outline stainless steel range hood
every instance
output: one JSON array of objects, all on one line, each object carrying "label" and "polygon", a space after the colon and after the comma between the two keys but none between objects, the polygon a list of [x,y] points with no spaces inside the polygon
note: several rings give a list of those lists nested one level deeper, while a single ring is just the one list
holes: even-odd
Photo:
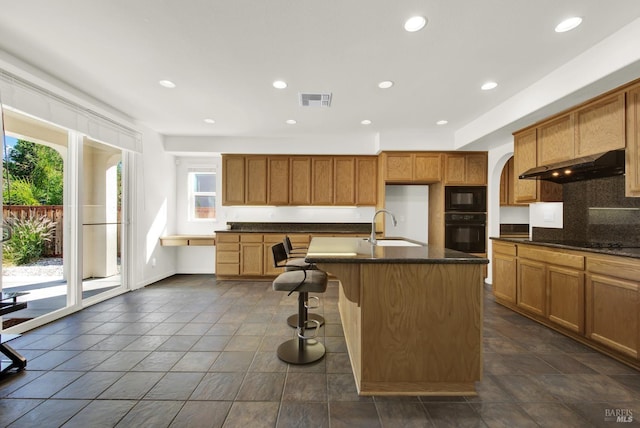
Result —
[{"label": "stainless steel range hood", "polygon": [[588,156],[553,164],[538,167],[530,169],[519,176],[520,179],[537,179],[550,181],[558,183],[562,183],[606,177],[624,174],[625,170],[625,150],[616,150],[594,155]]}]

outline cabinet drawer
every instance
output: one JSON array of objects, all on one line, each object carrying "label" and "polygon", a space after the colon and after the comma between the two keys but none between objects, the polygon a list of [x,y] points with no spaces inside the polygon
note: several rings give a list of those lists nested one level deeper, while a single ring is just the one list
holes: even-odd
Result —
[{"label": "cabinet drawer", "polygon": [[240,244],[238,243],[222,243],[218,242],[216,247],[218,252],[229,251],[234,251],[239,252],[240,250]]},{"label": "cabinet drawer", "polygon": [[239,263],[240,261],[240,253],[238,252],[219,251],[216,255],[218,264],[219,263]]},{"label": "cabinet drawer", "polygon": [[240,237],[240,241],[243,243],[261,243],[263,240],[263,235],[259,233],[251,233],[249,234],[242,234]]},{"label": "cabinet drawer", "polygon": [[593,257],[589,256],[587,259],[587,270],[591,273],[596,273],[634,281],[640,281],[640,262],[632,261],[620,260],[620,257]]},{"label": "cabinet drawer", "polygon": [[580,270],[584,270],[584,256],[574,254],[570,254],[557,251],[537,249],[526,246],[519,246],[518,253],[519,257],[526,258],[538,261],[555,265],[569,267]]},{"label": "cabinet drawer", "polygon": [[214,246],[215,244],[215,240],[213,239],[189,239],[188,244],[190,246]]},{"label": "cabinet drawer", "polygon": [[263,240],[265,244],[271,244],[271,245],[284,242],[283,241],[285,236],[284,234],[267,234],[263,235]]},{"label": "cabinet drawer", "polygon": [[230,234],[228,233],[218,233],[216,237],[217,242],[222,243],[230,243],[234,242],[236,243],[240,241],[240,239],[239,234],[235,233]]},{"label": "cabinet drawer", "polygon": [[493,251],[494,253],[498,253],[506,255],[515,256],[517,255],[517,248],[515,244],[512,244],[494,241],[493,244]]},{"label": "cabinet drawer", "polygon": [[219,275],[239,275],[240,270],[239,264],[222,264],[218,263],[216,267],[216,274]]}]

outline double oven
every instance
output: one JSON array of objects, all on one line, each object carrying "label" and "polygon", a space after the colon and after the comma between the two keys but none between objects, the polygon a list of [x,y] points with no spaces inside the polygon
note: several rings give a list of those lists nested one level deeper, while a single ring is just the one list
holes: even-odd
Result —
[{"label": "double oven", "polygon": [[445,191],[445,247],[468,253],[486,253],[486,219],[487,215],[486,186],[446,186]]}]

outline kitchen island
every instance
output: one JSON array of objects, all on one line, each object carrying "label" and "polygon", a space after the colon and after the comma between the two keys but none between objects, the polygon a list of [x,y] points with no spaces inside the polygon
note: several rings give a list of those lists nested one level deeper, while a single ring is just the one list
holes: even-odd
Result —
[{"label": "kitchen island", "polygon": [[475,382],[482,378],[482,294],[483,287],[482,268],[489,260],[438,246],[432,246],[399,239],[379,240],[376,246],[361,238],[336,237],[318,237],[311,240],[306,259],[339,279],[339,309],[353,372],[359,395],[476,395]]}]

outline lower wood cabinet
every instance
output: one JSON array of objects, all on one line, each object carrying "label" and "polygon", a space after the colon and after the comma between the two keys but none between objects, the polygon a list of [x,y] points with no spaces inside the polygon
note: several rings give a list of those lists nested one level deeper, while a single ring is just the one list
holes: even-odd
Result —
[{"label": "lower wood cabinet", "polygon": [[[243,278],[262,279],[270,279],[285,271],[281,268],[274,268],[272,246],[278,243],[282,243],[286,233],[234,233],[218,232],[216,239],[216,276],[220,279],[239,279]],[[308,246],[310,239],[309,234],[289,234],[293,246],[299,248]]]},{"label": "lower wood cabinet", "polygon": [[587,260],[586,313],[587,328],[586,333],[588,338],[623,354],[637,359],[640,355],[640,260],[627,260],[611,257],[592,257]]},{"label": "lower wood cabinet", "polygon": [[618,256],[612,256],[581,251],[547,248],[535,245],[494,240],[492,264],[493,274],[493,293],[497,302],[540,322],[635,367],[640,369],[640,259]]},{"label": "lower wood cabinet", "polygon": [[516,303],[516,273],[517,263],[516,258],[517,252],[517,248],[515,244],[494,241],[493,244],[493,260],[492,264],[493,290],[494,295],[499,298],[514,304]]},{"label": "lower wood cabinet", "polygon": [[565,267],[551,265],[547,267],[548,293],[548,316],[549,320],[566,328],[577,333],[584,333],[585,316],[584,309],[584,292],[585,286],[584,273],[578,270]]},{"label": "lower wood cabinet", "polygon": [[519,259],[517,263],[517,295],[516,300],[518,306],[528,311],[542,316],[546,316],[546,268],[544,264],[536,261],[525,259]]}]

